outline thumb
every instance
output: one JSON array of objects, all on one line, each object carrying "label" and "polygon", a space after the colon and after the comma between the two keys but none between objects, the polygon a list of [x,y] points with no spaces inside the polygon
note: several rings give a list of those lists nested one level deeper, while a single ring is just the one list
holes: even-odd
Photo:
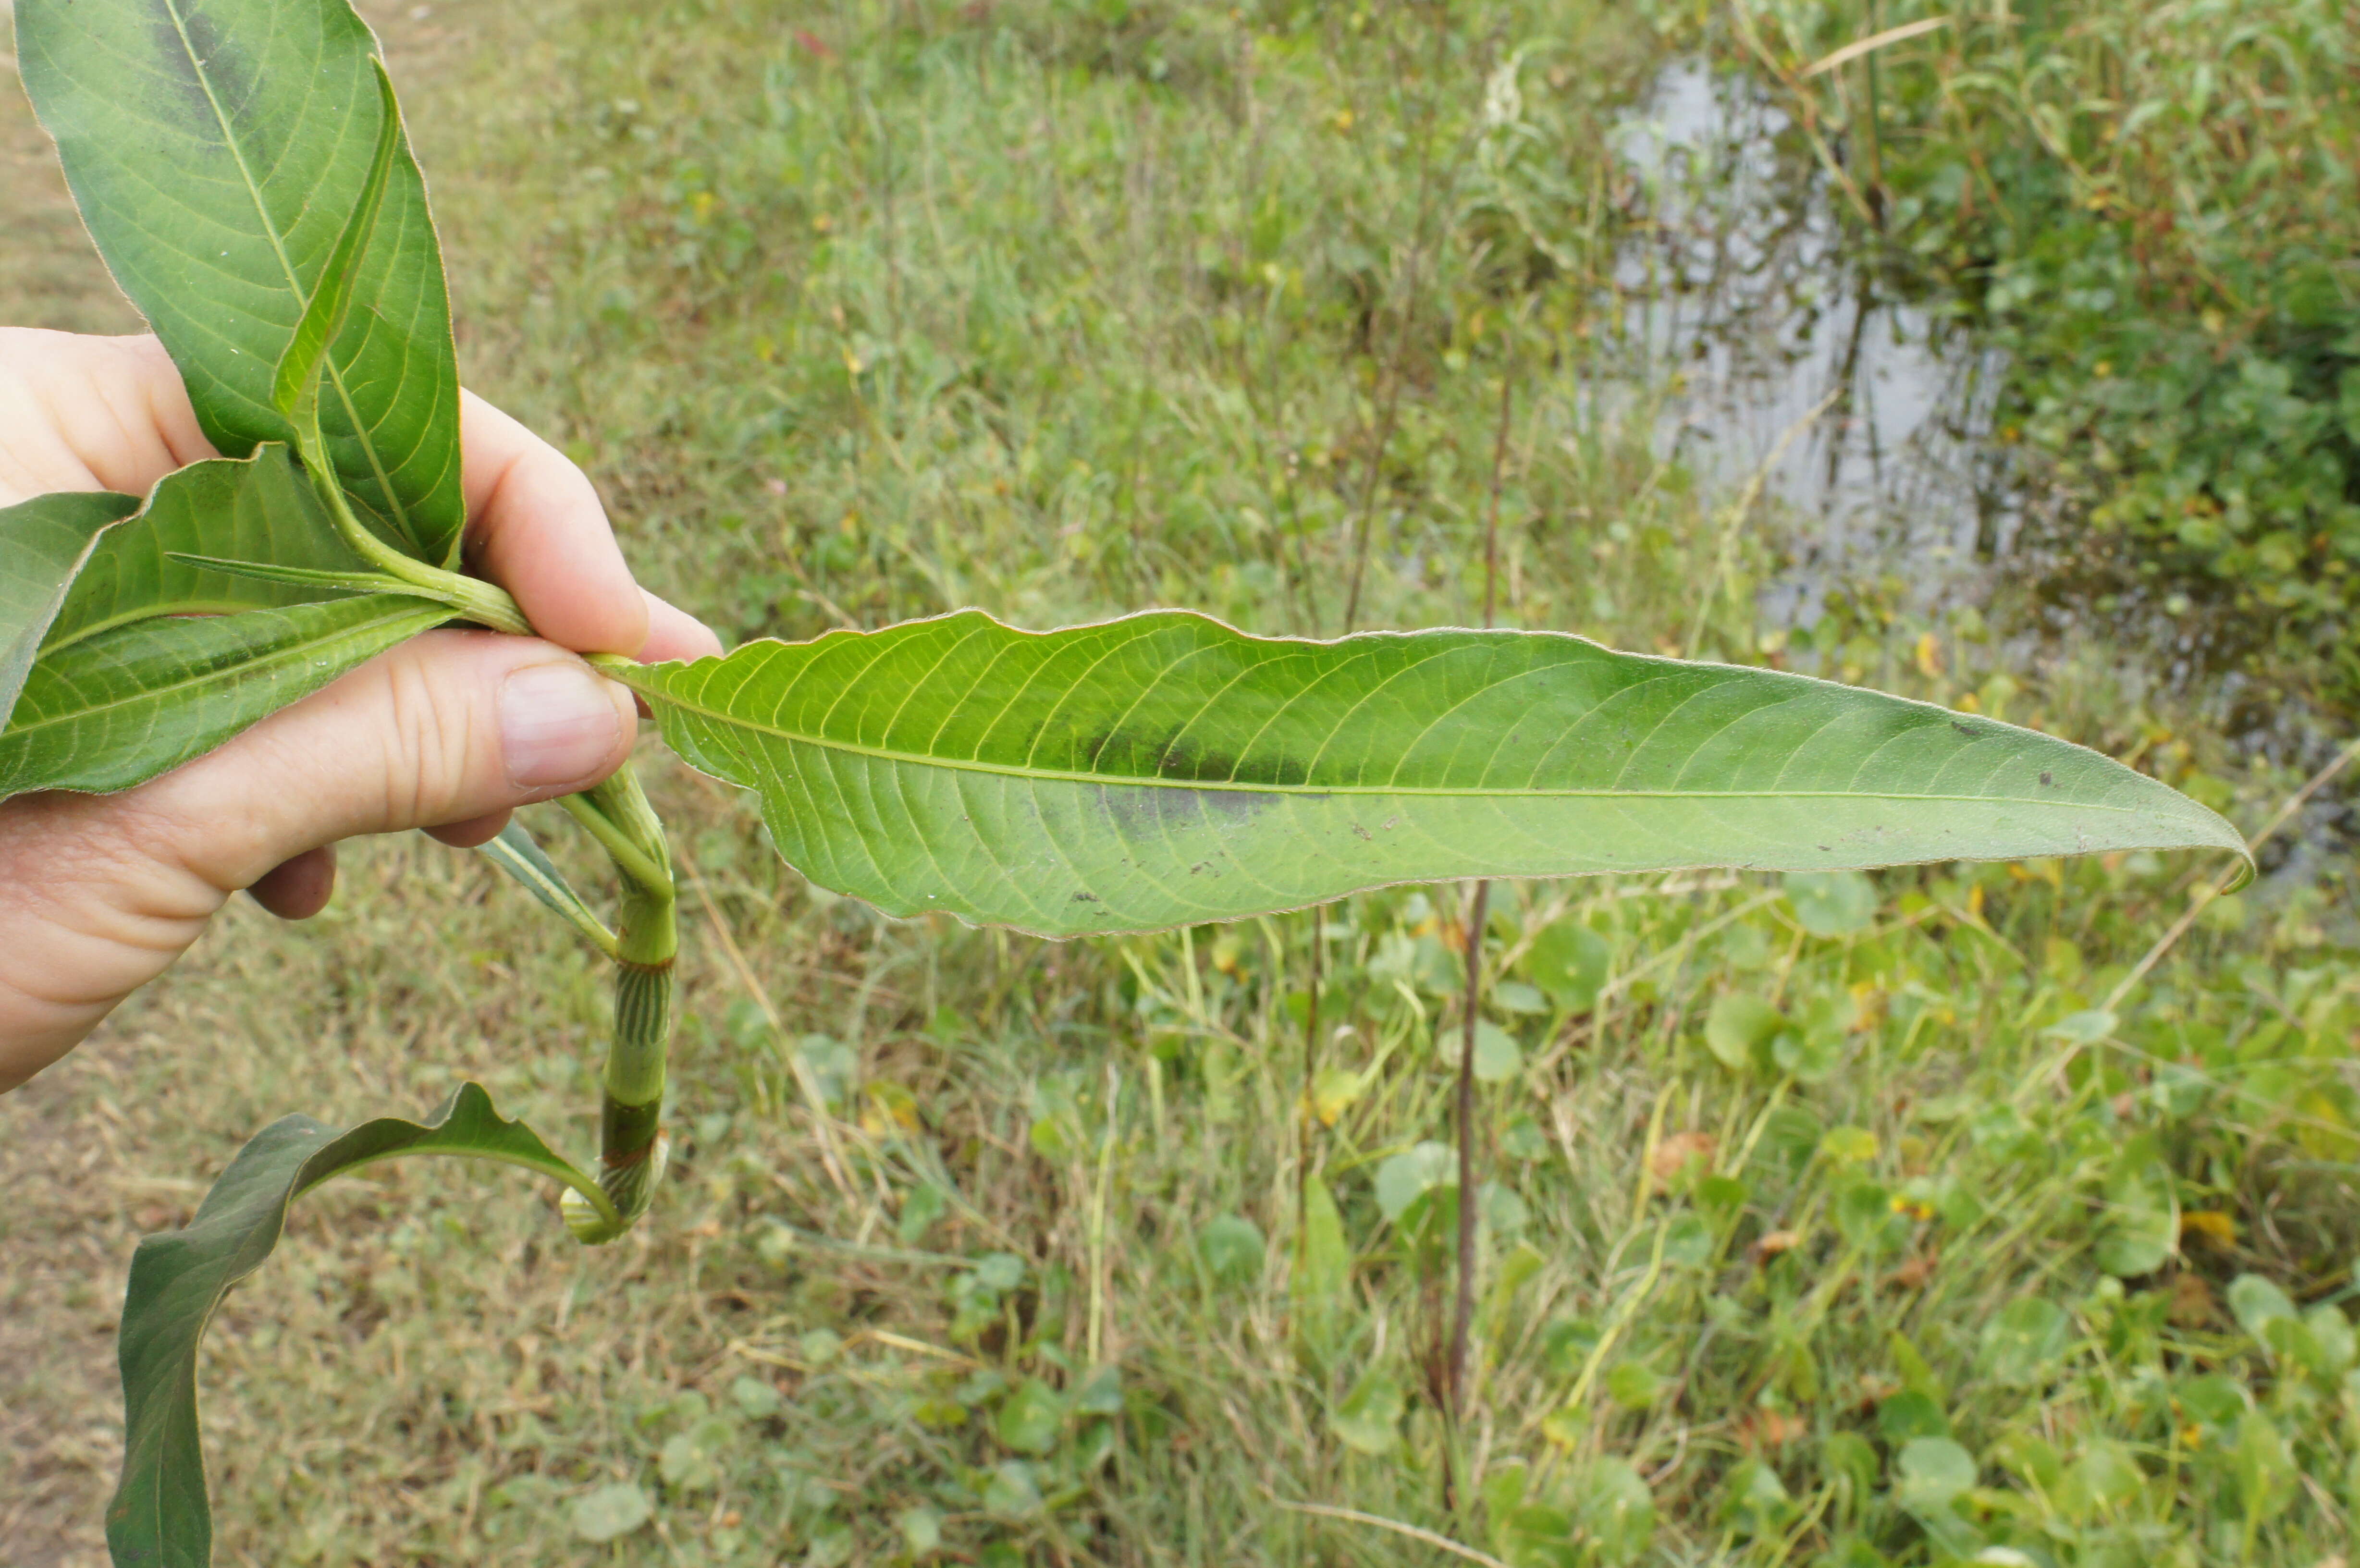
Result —
[{"label": "thumb", "polygon": [[202,758],[148,787],[147,820],[167,829],[161,844],[185,869],[224,893],[249,886],[296,855],[344,838],[464,822],[586,788],[612,773],[628,757],[637,724],[631,696],[567,651],[538,639],[453,630],[429,634],[377,658]]},{"label": "thumb", "polygon": [[0,1094],[76,1044],[122,997],[168,967],[230,895],[287,863],[344,837],[467,821],[590,786],[626,760],[637,724],[630,697],[564,649],[535,639],[473,632],[433,632],[379,657],[197,760],[135,789],[106,797],[54,792],[16,798],[0,814]]}]

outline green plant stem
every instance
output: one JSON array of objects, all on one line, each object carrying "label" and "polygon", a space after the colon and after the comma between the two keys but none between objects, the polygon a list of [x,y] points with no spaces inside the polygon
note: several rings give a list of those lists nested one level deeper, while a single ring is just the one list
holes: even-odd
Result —
[{"label": "green plant stem", "polygon": [[585,794],[561,797],[557,802],[598,841],[632,885],[650,887],[668,886],[671,880],[667,866],[650,856],[633,838]]},{"label": "green plant stem", "polygon": [[[603,1076],[599,1184],[606,1204],[571,1189],[561,1199],[561,1211],[576,1238],[593,1246],[613,1240],[648,1210],[665,1167],[667,1145],[661,1127],[666,1062],[672,1024],[677,943],[676,889],[663,829],[628,764],[605,782],[559,803],[605,847],[625,884],[612,952],[616,965],[615,1021]],[[373,567],[444,603],[467,618],[507,634],[531,635],[532,629],[511,597],[496,585],[412,560],[376,537],[357,520],[326,457],[316,418],[316,384],[298,413],[299,448],[307,470],[346,543]]]},{"label": "green plant stem", "polygon": [[662,828],[628,765],[606,781],[563,803],[607,849],[625,884],[617,924],[615,1021],[603,1076],[599,1182],[621,1220],[614,1225],[571,1198],[563,1206],[576,1238],[594,1245],[613,1239],[648,1210],[664,1169],[667,1145],[661,1126],[667,1055],[672,1023],[677,946],[676,888]]},{"label": "green plant stem", "polygon": [[1307,1001],[1303,1037],[1301,1104],[1299,1107],[1300,1140],[1295,1178],[1296,1269],[1308,1267],[1307,1190],[1317,1152],[1318,1124],[1317,1088],[1320,1017],[1320,993],[1323,981],[1323,933],[1328,906],[1319,904],[1310,911],[1310,944]]},{"label": "green plant stem", "polygon": [[[1866,60],[1868,111],[1866,131],[1867,189],[1878,228],[1882,230],[1885,203],[1882,165],[1881,89],[1879,64],[1876,53],[1872,50]],[[1868,25],[1871,37],[1884,31],[1877,0],[1868,0]]]},{"label": "green plant stem", "polygon": [[[1488,917],[1489,880],[1478,879],[1471,892],[1466,923],[1466,1001],[1454,1108],[1458,1171],[1456,1289],[1446,1384],[1452,1422],[1457,1423],[1464,1414],[1466,1366],[1469,1357],[1475,1290],[1477,1196],[1474,1178],[1476,1030],[1482,995],[1484,934]],[[1500,400],[1484,530],[1482,624],[1487,629],[1494,624],[1497,607],[1498,527],[1507,450],[1512,428],[1515,361],[1513,337],[1502,363]]]},{"label": "green plant stem", "polygon": [[298,419],[298,451],[307,473],[345,543],[373,568],[450,606],[463,617],[496,630],[515,635],[532,635],[532,628],[512,598],[496,584],[416,561],[388,544],[362,524],[354,514],[318,430],[315,409],[308,401]]},{"label": "green plant stem", "polygon": [[[620,914],[609,953],[616,964],[615,1020],[603,1076],[599,1198],[572,1188],[561,1197],[561,1213],[577,1239],[594,1246],[612,1240],[628,1229],[650,1206],[667,1160],[661,1115],[675,993],[676,888],[662,826],[628,763],[606,781],[559,802],[606,848],[624,883]],[[294,411],[299,450],[308,474],[348,546],[372,567],[494,630],[530,636],[533,630],[512,598],[496,585],[413,560],[384,542],[357,520],[326,455],[317,419],[317,371]]]},{"label": "green plant stem", "polygon": [[1474,1301],[1478,1210],[1474,1152],[1475,1051],[1483,973],[1482,945],[1488,910],[1489,880],[1478,880],[1474,886],[1466,925],[1466,1000],[1461,1020],[1461,1049],[1455,1088],[1454,1118],[1457,1135],[1457,1192],[1456,1288],[1446,1383],[1453,1421],[1463,1416],[1464,1381],[1470,1348]]},{"label": "green plant stem", "polygon": [[[628,763],[604,783],[559,801],[606,850],[625,885],[610,955],[616,962],[615,1022],[603,1077],[599,1185],[605,1203],[571,1189],[561,1199],[561,1211],[577,1239],[595,1246],[616,1238],[648,1211],[664,1169],[667,1146],[660,1126],[667,1055],[672,1023],[677,946],[676,888],[661,825]],[[316,418],[316,385],[298,411],[299,448],[308,474],[346,543],[372,567],[449,605],[467,618],[508,634],[531,635],[531,627],[511,598],[496,585],[411,560],[376,537],[355,517],[326,457]]]}]

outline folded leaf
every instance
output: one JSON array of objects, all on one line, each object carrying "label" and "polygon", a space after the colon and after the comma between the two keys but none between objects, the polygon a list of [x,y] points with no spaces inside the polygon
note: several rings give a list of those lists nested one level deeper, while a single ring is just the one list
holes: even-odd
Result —
[{"label": "folded leaf", "polygon": [[[17,0],[15,40],[26,90],[58,147],[81,212],[115,278],[171,351],[205,431],[222,452],[241,456],[262,441],[292,441],[294,429],[274,403],[275,377],[368,182],[384,115],[374,37],[343,0]],[[453,559],[464,522],[458,446],[458,387],[444,278],[422,181],[404,138],[355,269],[342,327],[329,343],[319,416],[340,477],[390,543],[439,564]]]},{"label": "folded leaf", "polygon": [[485,857],[517,881],[541,903],[565,921],[611,958],[617,953],[617,939],[564,877],[520,821],[511,820],[499,834],[476,848]]},{"label": "folded leaf", "polygon": [[1158,612],[1045,634],[1021,632],[972,610],[871,633],[832,633],[807,644],[759,643],[694,664],[601,665],[648,701],[667,739],[694,767],[758,790],[781,855],[814,881],[902,916],[935,909],[1050,935],[1152,929],[1303,906],[1378,885],[1463,877],[1554,876],[1711,866],[1804,870],[2149,847],[2244,848],[2236,831],[2211,811],[2103,756],[2045,735],[1795,674],[1633,656],[1559,633],[1452,631],[1368,634],[1329,643],[1250,637],[1195,613]]},{"label": "folded leaf", "polygon": [[118,1354],[126,1406],[123,1475],[106,1515],[107,1539],[115,1563],[202,1568],[210,1563],[212,1536],[196,1401],[199,1344],[210,1318],[231,1286],[255,1271],[278,1246],[293,1200],[335,1176],[384,1159],[405,1155],[439,1155],[495,1160],[537,1171],[589,1194],[596,1183],[546,1146],[527,1126],[501,1117],[481,1086],[466,1083],[425,1123],[387,1117],[342,1130],[297,1115],[276,1121],[247,1143],[211,1189],[187,1228],[144,1237],[135,1253],[118,1334]]},{"label": "folded leaf", "polygon": [[329,347],[347,321],[360,261],[371,235],[403,143],[401,118],[390,79],[380,60],[372,60],[379,89],[381,113],[369,173],[322,269],[274,376],[272,405],[301,429],[315,409],[317,386]]},{"label": "folded leaf", "polygon": [[34,789],[115,790],[136,785],[191,759],[373,656],[450,617],[445,606],[387,593],[211,618],[143,620],[75,643],[35,662],[8,726],[0,732],[0,799]]},{"label": "folded leaf", "polygon": [[162,615],[220,615],[246,609],[282,607],[344,596],[333,586],[268,581],[208,568],[177,557],[206,556],[330,572],[352,572],[361,565],[292,462],[287,448],[274,443],[260,447],[249,460],[207,460],[179,470],[158,482],[140,515],[103,534],[43,640],[44,656],[134,621]]},{"label": "folded leaf", "polygon": [[314,592],[323,598],[341,593],[411,593],[450,602],[402,580],[370,571],[328,571],[194,554],[176,552],[169,558],[175,564]]},{"label": "folded leaf", "polygon": [[104,532],[138,507],[136,498],[100,491],[48,494],[0,510],[0,724],[5,724],[44,637]]}]

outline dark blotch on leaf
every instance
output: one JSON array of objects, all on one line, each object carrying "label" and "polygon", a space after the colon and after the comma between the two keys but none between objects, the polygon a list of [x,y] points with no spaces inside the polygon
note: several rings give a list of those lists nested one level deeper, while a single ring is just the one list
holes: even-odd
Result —
[{"label": "dark blotch on leaf", "polygon": [[[1281,804],[1288,797],[1254,790],[1180,788],[1168,786],[1131,786],[1111,783],[1097,786],[1099,801],[1119,829],[1125,832],[1166,831],[1201,825],[1207,821],[1247,822]],[[1325,796],[1305,796],[1298,799],[1319,800]]]},{"label": "dark blotch on leaf", "polygon": [[1198,782],[1267,785],[1298,784],[1304,781],[1299,770],[1291,771],[1277,760],[1243,761],[1217,751],[1203,749],[1179,737],[1156,738],[1111,731],[1086,742],[1081,749],[1091,770],[1119,771],[1127,776],[1149,776]]},{"label": "dark blotch on leaf", "polygon": [[1295,781],[1281,778],[1277,769],[1266,763],[1249,764],[1218,752],[1198,750],[1181,743],[1166,747],[1159,768],[1164,777],[1212,783],[1272,785]]},{"label": "dark blotch on leaf", "polygon": [[221,50],[221,37],[209,17],[200,12],[178,20],[166,7],[157,7],[150,27],[160,54],[167,60],[189,60],[191,68],[187,74],[173,74],[163,78],[169,89],[180,95],[183,110],[197,125],[213,124],[217,114],[200,72],[212,71]]}]

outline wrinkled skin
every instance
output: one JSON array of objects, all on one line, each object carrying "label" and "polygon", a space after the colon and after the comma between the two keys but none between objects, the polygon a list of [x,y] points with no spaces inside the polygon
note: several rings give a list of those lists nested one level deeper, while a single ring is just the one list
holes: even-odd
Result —
[{"label": "wrinkled skin", "polygon": [[[0,803],[0,1093],[17,1085],[71,1050],[126,996],[169,967],[239,889],[289,920],[318,913],[333,892],[335,843],[355,835],[421,829],[455,846],[480,844],[499,832],[513,807],[584,789],[612,773],[628,756],[637,721],[631,699],[575,656],[609,651],[652,660],[718,652],[709,630],[634,583],[592,485],[572,463],[512,419],[468,394],[461,420],[469,569],[507,587],[542,637],[455,630],[432,632],[372,660],[204,757],[141,787],[111,796],[38,793]],[[103,489],[140,495],[172,469],[216,454],[203,438],[171,362],[153,337],[104,338],[0,327],[0,507],[50,491]]]}]

